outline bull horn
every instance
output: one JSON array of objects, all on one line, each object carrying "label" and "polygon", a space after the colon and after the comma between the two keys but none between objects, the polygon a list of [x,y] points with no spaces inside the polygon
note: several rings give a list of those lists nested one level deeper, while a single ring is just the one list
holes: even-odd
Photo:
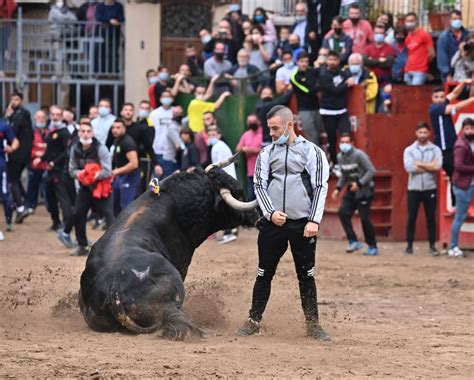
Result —
[{"label": "bull horn", "polygon": [[119,323],[130,331],[137,334],[148,334],[156,332],[160,328],[160,324],[156,324],[148,327],[144,327],[139,325],[127,314],[125,310],[118,291],[112,292],[111,309],[112,313]]},{"label": "bull horn", "polygon": [[231,207],[237,210],[242,211],[249,211],[255,209],[259,203],[255,200],[250,202],[244,202],[240,201],[233,197],[230,190],[224,188],[220,190],[220,194],[223,200]]},{"label": "bull horn", "polygon": [[238,158],[242,151],[243,150],[239,150],[238,152],[233,155],[233,156],[226,160],[211,164],[206,167],[205,172],[206,173],[207,173],[213,168],[224,168],[233,163],[237,161]]}]

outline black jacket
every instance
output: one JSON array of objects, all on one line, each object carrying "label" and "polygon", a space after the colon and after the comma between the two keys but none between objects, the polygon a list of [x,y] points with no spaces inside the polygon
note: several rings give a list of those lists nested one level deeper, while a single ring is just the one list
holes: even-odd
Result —
[{"label": "black jacket", "polygon": [[196,167],[199,166],[200,162],[200,155],[199,150],[194,142],[190,142],[192,143],[187,144],[185,149],[182,154],[181,159],[181,170],[184,171],[192,167]]},{"label": "black jacket", "polygon": [[319,70],[310,68],[305,71],[297,71],[291,76],[291,80],[292,87],[296,95],[298,107],[298,110],[308,110],[313,111],[319,109],[319,100],[316,94],[319,90],[319,85],[318,80],[319,74]]},{"label": "black jacket", "polygon": [[18,107],[20,108],[15,109],[9,119],[10,126],[15,134],[16,138],[19,140],[20,146],[17,150],[9,155],[9,161],[20,161],[27,162],[30,158],[34,135],[31,119],[30,112],[22,107]]},{"label": "black jacket", "polygon": [[347,108],[347,95],[348,87],[345,82],[348,78],[351,75],[340,69],[333,71],[329,70],[326,68],[321,68],[319,79],[320,81],[320,89],[321,93],[320,106],[321,109],[336,110]]},{"label": "black jacket", "polygon": [[136,122],[129,126],[127,126],[127,133],[134,141],[137,146],[137,152],[139,158],[149,158],[154,165],[156,165],[154,152],[153,147],[153,143],[155,135],[155,129],[153,125],[150,126],[148,123],[147,118],[141,120]]},{"label": "black jacket", "polygon": [[[261,71],[255,66],[250,64],[247,66],[247,70],[248,76],[252,76],[253,77],[249,79],[251,85],[255,92],[257,89],[261,79],[259,75],[254,75],[259,73]],[[226,72],[229,74],[233,76],[240,66],[237,64],[231,68]]]},{"label": "black jacket", "polygon": [[70,142],[70,134],[65,125],[64,127],[54,130],[52,130],[46,139],[47,148],[45,153],[42,158],[42,161],[53,162],[54,166],[51,172],[57,174],[62,175],[64,171],[64,166],[68,161],[68,155],[69,151],[68,147]]}]

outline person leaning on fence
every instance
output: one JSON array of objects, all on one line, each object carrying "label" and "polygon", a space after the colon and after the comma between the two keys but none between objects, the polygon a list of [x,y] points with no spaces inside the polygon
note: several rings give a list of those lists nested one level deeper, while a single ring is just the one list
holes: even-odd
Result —
[{"label": "person leaning on fence", "polygon": [[258,74],[260,71],[257,67],[249,63],[249,53],[244,49],[240,49],[237,55],[237,60],[238,64],[234,66],[225,73],[226,78],[230,79],[234,94],[238,94],[248,96],[253,95],[257,92],[259,84],[259,79]]},{"label": "person leaning on fence", "polygon": [[327,33],[322,43],[322,47],[338,52],[340,55],[340,60],[342,65],[346,64],[349,56],[352,52],[353,41],[348,35],[344,33],[343,28],[343,23],[344,21],[342,17],[337,16],[332,19],[331,28],[332,30]]},{"label": "person leaning on fence", "polygon": [[408,206],[407,237],[407,247],[404,252],[408,255],[413,254],[413,245],[415,234],[416,221],[420,204],[423,203],[428,231],[429,253],[432,257],[440,255],[435,246],[436,236],[437,183],[435,174],[441,170],[443,158],[441,149],[431,142],[429,139],[431,129],[427,123],[419,123],[416,128],[416,141],[404,150],[403,161],[405,169],[409,175],[408,184],[408,192],[407,196]]}]

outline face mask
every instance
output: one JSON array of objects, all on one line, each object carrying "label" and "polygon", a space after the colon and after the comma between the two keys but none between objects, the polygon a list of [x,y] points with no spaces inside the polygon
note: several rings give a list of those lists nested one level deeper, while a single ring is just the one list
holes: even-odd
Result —
[{"label": "face mask", "polygon": [[46,127],[46,124],[40,123],[36,123],[36,127],[42,129]]},{"label": "face mask", "polygon": [[404,43],[405,39],[405,37],[398,37],[397,36],[396,41],[401,44],[402,43]]},{"label": "face mask", "polygon": [[79,139],[81,144],[85,145],[89,145],[92,144],[92,140],[93,142],[92,138],[87,139],[80,137],[80,139]]},{"label": "face mask", "polygon": [[474,141],[474,134],[464,134],[465,138],[469,141]]},{"label": "face mask", "polygon": [[353,24],[357,24],[359,22],[360,18],[358,17],[353,17],[355,18],[350,18],[350,20],[351,20]]},{"label": "face mask", "polygon": [[284,63],[284,67],[288,69],[290,69],[294,67],[294,62],[292,61],[290,62],[288,62]]},{"label": "face mask", "polygon": [[160,101],[162,105],[167,106],[171,105],[173,103],[173,99],[168,97],[163,97],[165,98],[161,98]]},{"label": "face mask", "polygon": [[204,36],[201,40],[203,44],[206,44],[211,41],[212,37],[211,35],[208,35]]},{"label": "face mask", "polygon": [[298,23],[302,22],[306,20],[306,16],[302,15],[303,16],[296,16],[295,19],[297,23]]},{"label": "face mask", "polygon": [[138,115],[140,119],[144,119],[148,117],[149,115],[149,111],[142,109],[140,109],[138,113]]},{"label": "face mask", "polygon": [[167,72],[160,72],[159,75],[159,80],[164,81],[168,81],[169,77],[169,73]]},{"label": "face mask", "polygon": [[157,76],[153,76],[149,78],[148,81],[150,85],[153,84],[157,83],[159,81],[159,77]]},{"label": "face mask", "polygon": [[297,49],[301,46],[297,43],[293,43],[295,44],[290,44],[290,48],[293,49]]},{"label": "face mask", "polygon": [[264,16],[262,15],[256,15],[255,17],[255,21],[258,23],[260,23],[264,21]]},{"label": "face mask", "polygon": [[103,117],[105,117],[109,115],[110,113],[110,111],[108,107],[99,107],[98,111],[100,116]]},{"label": "face mask", "polygon": [[211,146],[215,145],[218,141],[218,139],[216,138],[209,138],[208,141],[208,145]]},{"label": "face mask", "polygon": [[462,20],[456,19],[458,20],[452,20],[451,23],[451,27],[454,29],[461,29],[462,25]]},{"label": "face mask", "polygon": [[374,41],[379,44],[383,43],[385,38],[386,37],[382,34],[377,33],[377,34],[374,35]]},{"label": "face mask", "polygon": [[224,57],[224,53],[218,52],[220,53],[214,53],[214,55],[218,60],[222,60]]},{"label": "face mask", "polygon": [[289,138],[289,135],[285,135],[286,132],[288,127],[286,126],[284,131],[283,133],[277,140],[273,141],[273,144],[280,145],[285,145]]},{"label": "face mask", "polygon": [[249,129],[253,130],[254,131],[258,129],[258,124],[256,123],[252,123],[248,124]]},{"label": "face mask", "polygon": [[327,56],[318,56],[318,61],[320,61],[322,63],[326,63],[327,59]]},{"label": "face mask", "polygon": [[344,153],[345,153],[349,152],[352,148],[351,144],[347,143],[340,143],[339,146],[340,151]]},{"label": "face mask", "polygon": [[51,124],[55,127],[60,127],[62,125],[62,121],[52,121]]},{"label": "face mask", "polygon": [[56,5],[58,8],[62,8],[64,6],[64,2],[60,1],[58,1],[57,0]]},{"label": "face mask", "polygon": [[338,35],[342,34],[342,28],[338,27],[339,28],[334,28],[334,31],[336,35]]},{"label": "face mask", "polygon": [[271,97],[266,97],[261,99],[263,100],[261,101],[265,102],[269,102],[273,100],[273,98]]},{"label": "face mask", "polygon": [[351,74],[355,75],[360,73],[361,69],[362,68],[358,65],[349,65],[349,69],[351,73]]},{"label": "face mask", "polygon": [[412,31],[416,29],[416,22],[407,22],[405,23],[405,27],[408,31]]}]

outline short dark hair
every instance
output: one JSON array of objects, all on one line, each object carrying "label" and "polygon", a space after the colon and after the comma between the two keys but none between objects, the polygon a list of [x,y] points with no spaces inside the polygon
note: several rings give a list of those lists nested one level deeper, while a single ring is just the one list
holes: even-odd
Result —
[{"label": "short dark hair", "polygon": [[66,107],[62,110],[64,111],[62,112],[67,111],[73,114],[73,119],[77,118],[76,117],[76,114],[74,110],[73,109],[69,107]]},{"label": "short dark hair", "polygon": [[341,134],[339,139],[342,139],[344,137],[349,137],[349,138],[352,143],[353,139],[351,133],[347,132],[345,132]]},{"label": "short dark hair", "polygon": [[164,90],[163,90],[160,97],[162,96],[166,93],[170,95],[170,97],[174,97],[173,96],[171,92],[171,90],[166,89]]},{"label": "short dark hair", "polygon": [[342,24],[344,22],[344,18],[340,16],[337,16],[333,17],[332,21],[335,21],[339,23],[337,24]]},{"label": "short dark hair", "polygon": [[155,72],[157,71],[154,69],[148,69],[146,72],[146,77],[148,77],[150,73]]},{"label": "short dark hair", "polygon": [[450,12],[450,15],[454,14],[460,17],[462,16],[462,14],[460,10],[454,9]]},{"label": "short dark hair", "polygon": [[91,126],[90,122],[86,121],[80,121],[79,126],[85,125],[91,128],[92,128],[92,124]]},{"label": "short dark hair", "polygon": [[164,69],[168,69],[166,65],[162,64],[160,64],[157,69],[159,71],[163,70]]},{"label": "short dark hair", "polygon": [[356,9],[360,10],[361,9],[359,5],[360,4],[354,3],[350,5],[349,8],[350,9]]},{"label": "short dark hair", "polygon": [[419,122],[416,127],[416,131],[417,131],[421,129],[427,129],[429,132],[431,129],[431,127],[425,122]]},{"label": "short dark hair", "polygon": [[462,124],[462,128],[463,128],[467,125],[469,125],[474,126],[474,119],[472,118],[467,118],[463,120]]},{"label": "short dark hair", "polygon": [[110,98],[103,97],[105,98],[101,98],[99,101],[99,103],[103,101],[107,102],[109,105],[110,106],[112,106],[112,102],[111,102]]},{"label": "short dark hair", "polygon": [[194,48],[195,48],[195,45],[192,43],[186,43],[185,47],[189,49]]},{"label": "short dark hair", "polygon": [[440,86],[438,86],[434,88],[432,92],[434,95],[434,93],[443,92],[444,94],[445,90],[443,87]]},{"label": "short dark hair", "polygon": [[15,96],[20,98],[22,100],[24,99],[23,94],[20,92],[16,90],[13,92],[12,93],[10,97],[15,97]]},{"label": "short dark hair", "polygon": [[146,99],[142,100],[138,103],[141,104],[146,104],[151,105],[150,101],[148,100],[144,100]]},{"label": "short dark hair", "polygon": [[418,17],[416,13],[414,12],[410,12],[406,14],[405,18],[411,16],[416,17],[414,18],[418,19]]},{"label": "short dark hair", "polygon": [[297,60],[303,59],[305,58],[309,58],[309,55],[307,51],[304,50],[300,51],[297,55]]},{"label": "short dark hair", "polygon": [[377,23],[374,27],[374,31],[376,28],[383,29],[384,29],[385,32],[387,30],[387,26],[383,24],[378,23],[378,25]]},{"label": "short dark hair", "polygon": [[125,125],[125,123],[123,119],[121,118],[116,118],[113,122],[113,124],[117,123],[121,123],[124,127]]},{"label": "short dark hair", "polygon": [[337,57],[339,60],[340,56],[338,52],[334,50],[330,50],[328,53],[328,57],[330,56]]},{"label": "short dark hair", "polygon": [[121,111],[124,107],[129,106],[130,106],[134,109],[135,107],[133,103],[129,102],[125,102],[122,104]]},{"label": "short dark hair", "polygon": [[189,135],[192,142],[194,142],[194,132],[189,127],[185,127],[181,129],[180,134],[181,136],[181,134],[185,134]]},{"label": "short dark hair", "polygon": [[292,56],[293,56],[293,55],[292,51],[288,50],[284,50],[281,55],[283,57],[284,55],[288,55],[288,54]]},{"label": "short dark hair", "polygon": [[214,119],[216,119],[216,116],[214,112],[210,111],[207,111],[203,113],[203,116],[207,114],[211,114]]}]

